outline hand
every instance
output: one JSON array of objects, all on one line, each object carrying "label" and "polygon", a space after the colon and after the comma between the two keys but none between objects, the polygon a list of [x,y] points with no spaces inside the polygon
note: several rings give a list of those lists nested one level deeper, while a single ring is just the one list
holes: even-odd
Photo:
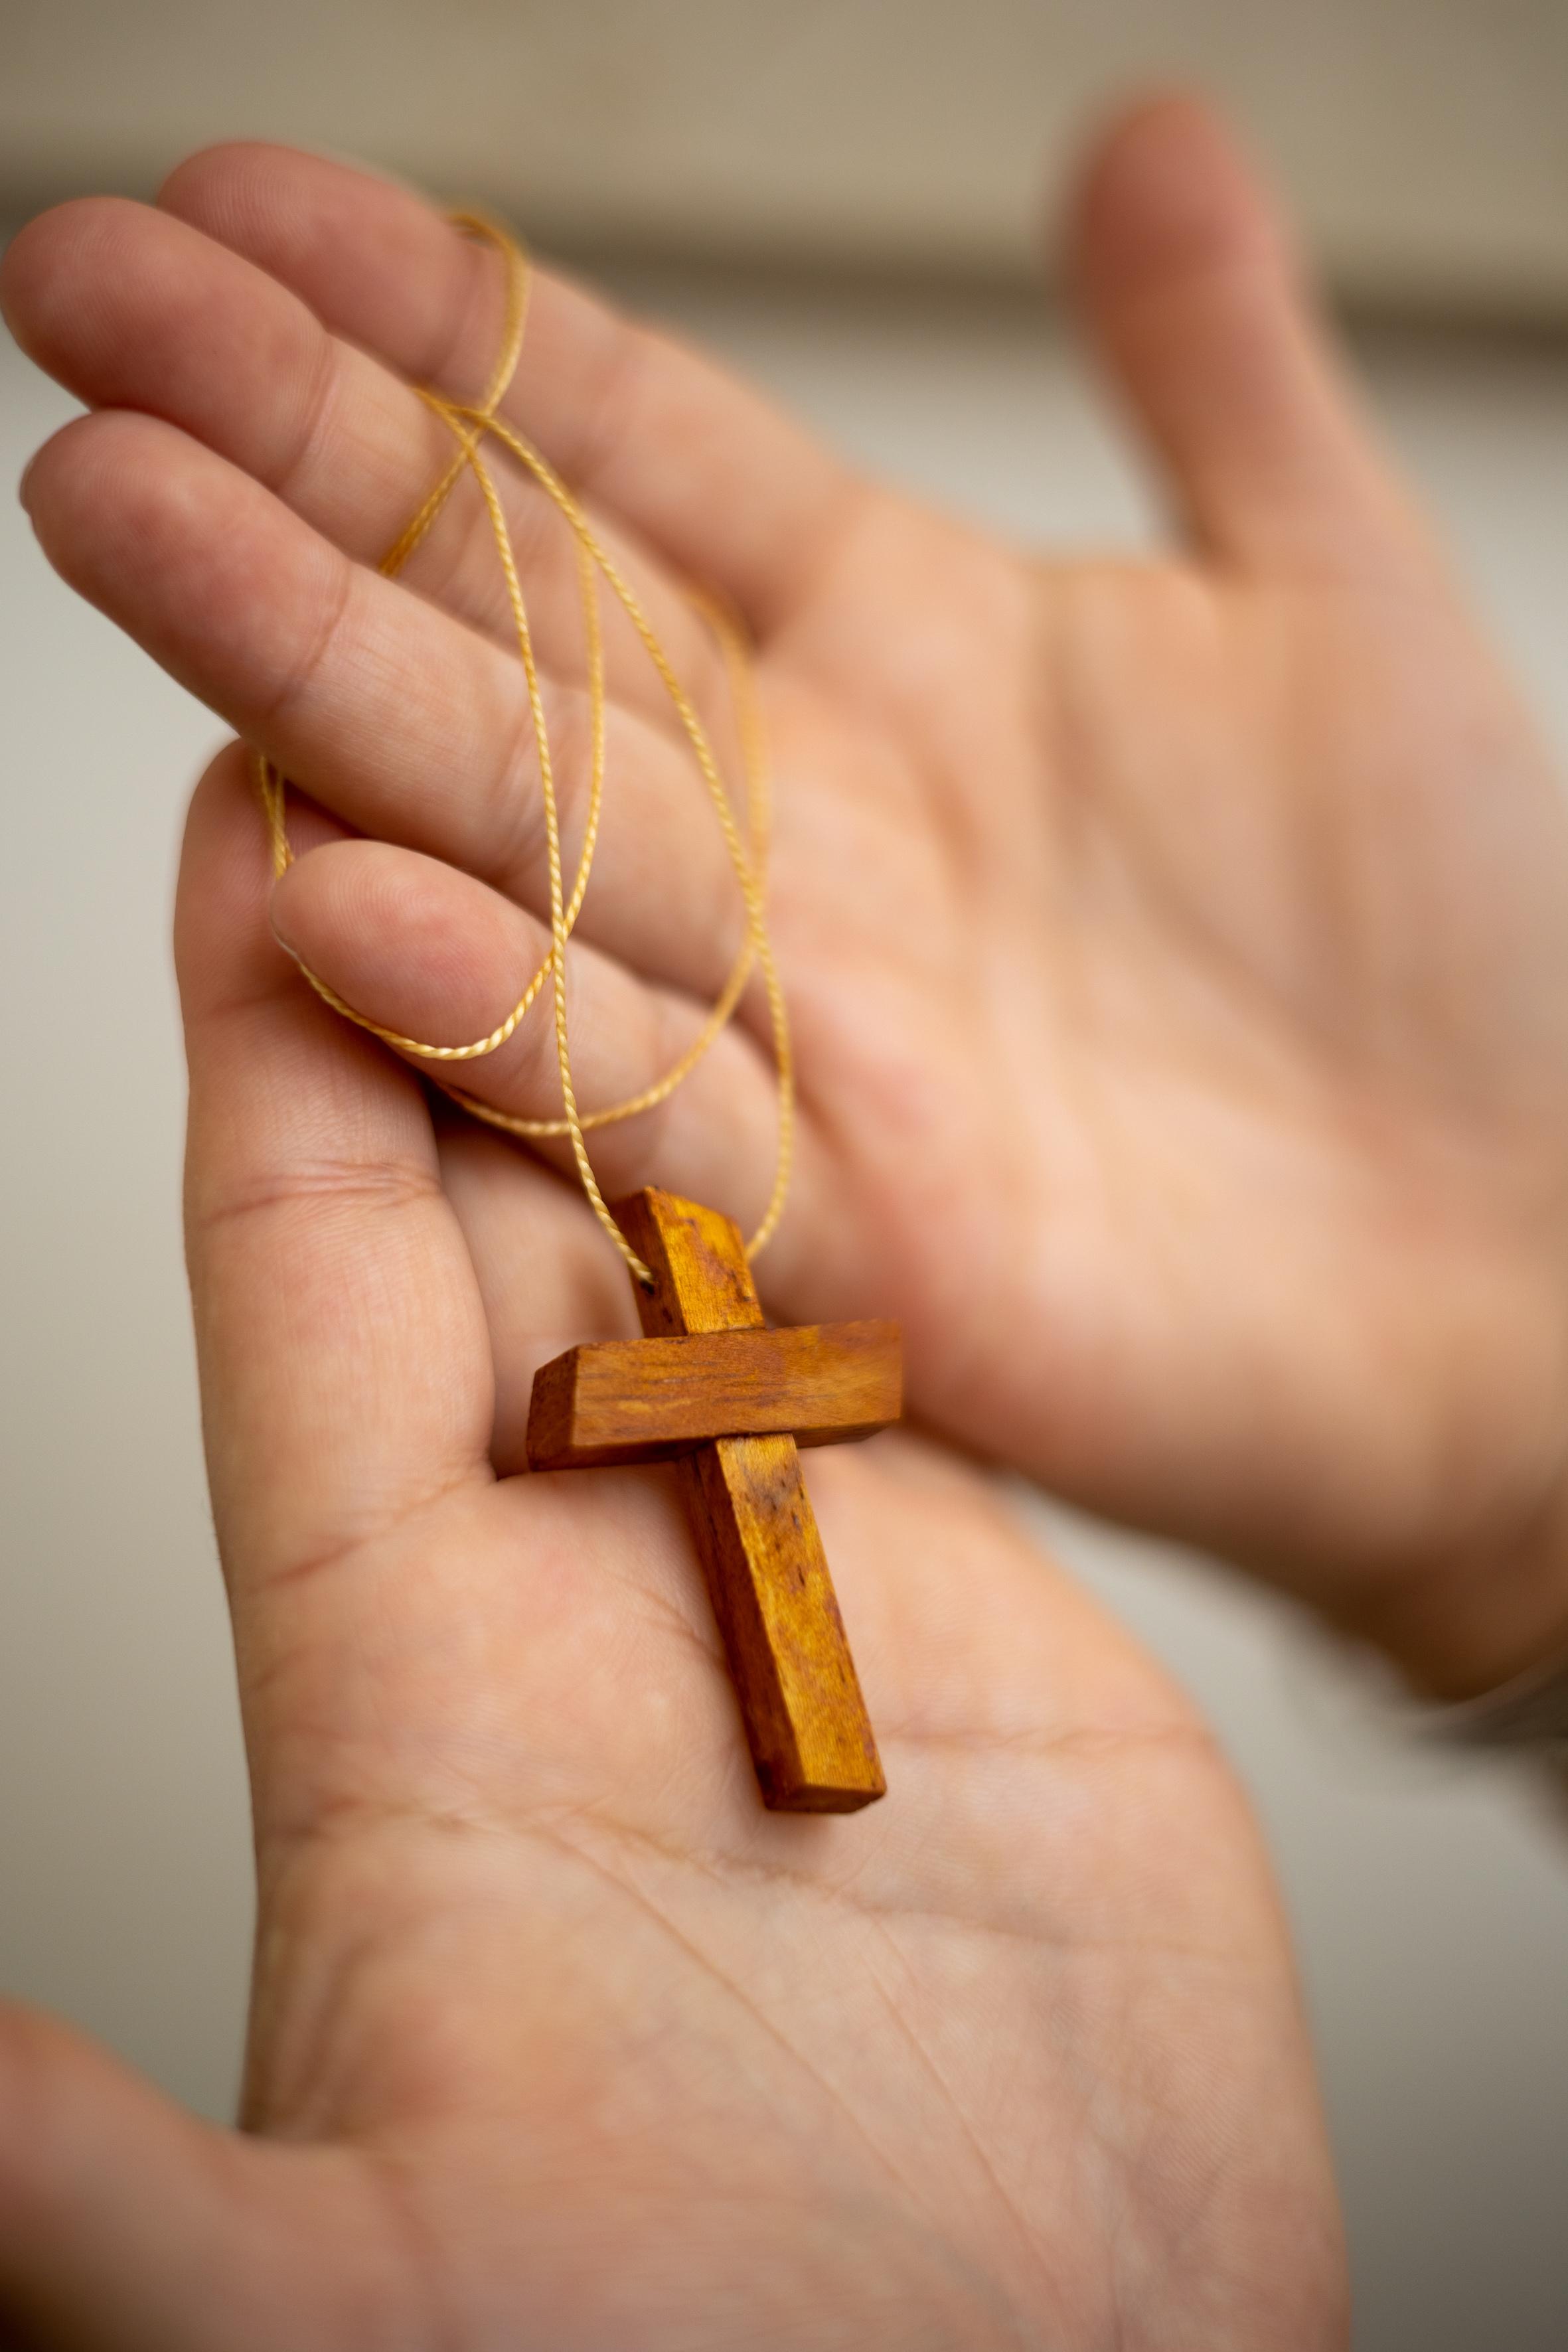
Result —
[{"label": "hand", "polygon": [[560,1330],[628,1330],[628,1286],[581,1202],[561,1180],[467,1124],[437,1139],[417,1083],[306,993],[266,932],[267,865],[243,766],[226,753],[196,797],[182,884],[177,940],[192,1078],[187,1226],[216,1519],[229,1581],[254,1799],[260,1906],[243,2140],[196,2124],[51,2024],[0,2013],[0,2335],[92,2352],[400,2352],[432,2346],[626,2352],[1137,2346],[1304,2351],[1342,2341],[1342,2264],[1333,2200],[1287,1954],[1253,1830],[1228,1775],[1180,1697],[1026,1543],[978,1480],[907,1439],[812,1457],[811,1480],[890,1779],[887,1801],[848,1822],[768,1816],[761,1810],[686,1528],[664,1473],[497,1478],[490,1457],[516,1458],[529,1370]]},{"label": "hand", "polygon": [[[1355,414],[1259,194],[1202,116],[1171,103],[1133,118],[1091,171],[1075,233],[1082,305],[1171,481],[1191,551],[1161,562],[1037,562],[861,482],[706,364],[552,279],[539,286],[511,413],[587,497],[718,725],[717,657],[673,585],[694,575],[729,593],[755,631],[777,792],[771,904],[801,1053],[803,1149],[789,1218],[760,1272],[783,1318],[891,1310],[904,1320],[913,1408],[931,1424],[1093,1507],[1207,1543],[1282,1579],[1443,1689],[1500,1679],[1568,1633],[1568,847],[1558,794],[1531,730]],[[398,585],[369,571],[450,448],[407,379],[477,393],[498,341],[497,268],[405,192],[304,155],[245,146],[199,155],[174,175],[159,212],[111,202],[68,205],[23,231],[5,257],[7,313],[28,350],[101,413],[68,427],[36,460],[26,497],[57,565],[352,830],[287,877],[272,910],[281,938],[374,1019],[440,1041],[483,1034],[539,958],[543,884],[537,781],[494,552],[477,501],[458,500]],[[577,1054],[589,1104],[636,1089],[671,1061],[728,968],[739,925],[716,833],[643,656],[623,628],[611,644],[611,809],[574,959]],[[766,1195],[773,1134],[767,1061],[742,1026],[662,1112],[595,1139],[608,1192],[656,1180],[751,1216]],[[510,492],[576,825],[584,788],[580,654],[570,551],[521,486]],[[539,1117],[559,1107],[545,1023],[462,1075],[500,1108]]]}]

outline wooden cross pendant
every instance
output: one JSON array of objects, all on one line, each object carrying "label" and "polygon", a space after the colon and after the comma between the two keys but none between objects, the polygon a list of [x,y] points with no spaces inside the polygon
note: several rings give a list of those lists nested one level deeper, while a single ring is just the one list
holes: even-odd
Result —
[{"label": "wooden cross pendant", "polygon": [[798,1460],[797,1446],[860,1439],[898,1420],[902,1407],[899,1327],[882,1322],[767,1329],[737,1226],[713,1210],[649,1188],[614,1207],[618,1224],[654,1277],[651,1291],[635,1284],[645,1339],[576,1346],[536,1372],[526,1440],[531,1469],[553,1470],[676,1459],[765,1805],[784,1811],[853,1811],[884,1794],[885,1781]]}]

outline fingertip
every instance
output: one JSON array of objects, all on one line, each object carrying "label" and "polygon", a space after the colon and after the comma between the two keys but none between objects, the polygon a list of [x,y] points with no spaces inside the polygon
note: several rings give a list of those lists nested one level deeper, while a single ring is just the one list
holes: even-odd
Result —
[{"label": "fingertip", "polygon": [[270,950],[274,944],[298,963],[292,906],[299,884],[290,882],[321,847],[345,840],[345,830],[315,803],[290,792],[288,809],[289,835],[295,860],[279,877],[274,874],[270,843],[258,793],[253,750],[241,740],[227,743],[212,761],[193,792],[186,816],[174,915],[175,966],[183,981],[219,966],[245,967],[248,985],[271,984],[279,977]]},{"label": "fingertip", "polygon": [[36,215],[14,234],[0,253],[0,313],[18,345],[31,357],[37,356],[34,347],[35,319],[40,298],[47,293],[65,239],[71,234],[71,218],[91,199],[75,199]]},{"label": "fingertip", "polygon": [[338,240],[320,197],[321,179],[331,167],[319,156],[281,144],[258,141],[229,141],[201,148],[178,164],[161,185],[155,200],[159,210],[268,273],[314,310],[309,290],[310,268],[323,257],[330,268]]},{"label": "fingertip", "polygon": [[112,418],[87,414],[71,419],[46,439],[29,457],[18,485],[18,496],[49,559],[75,586],[69,564],[72,520],[85,492],[90,501],[91,485],[99,472],[102,426],[112,426]]},{"label": "fingertip", "polygon": [[1179,276],[1239,257],[1267,258],[1287,267],[1293,257],[1291,241],[1279,208],[1232,127],[1202,98],[1183,89],[1151,92],[1118,112],[1089,143],[1068,215],[1068,261],[1075,287],[1091,309],[1156,277]]},{"label": "fingertip", "polygon": [[1116,118],[1091,150],[1076,195],[1069,242],[1069,279],[1096,345],[1166,474],[1177,514],[1205,554],[1249,565],[1288,569],[1425,563],[1426,548],[1377,447],[1276,200],[1234,132],[1204,100],[1179,90],[1150,95]]},{"label": "fingertip", "polygon": [[182,480],[179,462],[188,445],[175,429],[138,412],[103,409],[75,416],[42,444],[30,461],[26,477],[26,511],[44,554],[68,585],[124,625],[132,625],[148,586],[165,577],[200,508],[194,486]]},{"label": "fingertip", "polygon": [[39,213],[15,234],[0,257],[0,310],[20,347],[51,373],[61,324],[79,315],[83,300],[83,268],[108,261],[111,267],[140,220],[147,218],[147,208],[125,197],[91,195],[72,199]]},{"label": "fingertip", "polygon": [[159,209],[188,221],[200,221],[218,202],[241,200],[276,159],[297,152],[264,141],[235,140],[212,142],[195,151],[177,163],[161,184],[154,200]]},{"label": "fingertip", "polygon": [[519,928],[537,946],[529,919],[485,886],[435,859],[398,845],[354,836],[316,835],[314,846],[291,819],[290,830],[302,852],[270,891],[269,918],[275,936],[287,953],[320,971],[355,1003],[372,1002],[393,1027],[417,1029],[420,1020],[454,1021],[470,1033],[493,1019],[497,972],[510,976],[517,961]]},{"label": "fingertip", "polygon": [[61,207],[54,207],[31,218],[15,232],[0,253],[0,314],[19,346],[31,356],[28,329],[31,293],[47,264],[42,259],[55,233],[51,226]]},{"label": "fingertip", "polygon": [[423,213],[423,202],[401,183],[352,161],[278,142],[239,140],[214,143],[184,159],[160,185],[157,207],[279,278],[309,302],[312,271],[322,267],[330,272],[342,257],[343,199],[366,180],[407,194],[411,206]]},{"label": "fingertip", "polygon": [[162,179],[153,200],[161,209],[180,213],[183,199],[191,191],[201,187],[215,169],[221,170],[229,158],[247,156],[259,142],[242,141],[221,141],[205,143],[180,160]]},{"label": "fingertip", "polygon": [[314,845],[308,847],[298,840],[299,825],[291,822],[290,830],[295,855],[281,873],[274,876],[268,896],[267,915],[271,933],[279,947],[296,963],[304,960],[303,941],[319,924],[320,919],[313,911],[326,881]]}]

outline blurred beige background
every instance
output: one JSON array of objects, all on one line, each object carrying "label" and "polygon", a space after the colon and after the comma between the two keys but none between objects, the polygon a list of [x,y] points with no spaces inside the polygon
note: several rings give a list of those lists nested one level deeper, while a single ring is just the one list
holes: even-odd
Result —
[{"label": "blurred beige background", "polygon": [[1019,278],[1037,253],[1037,198],[1091,116],[1131,79],[1178,73],[1196,78],[1263,131],[1317,246],[1342,286],[1377,302],[1568,314],[1568,144],[1563,136],[1568,12],[1555,0],[6,0],[0,89],[0,189],[26,196],[102,178],[149,187],[174,154],[214,137],[259,130],[377,158],[430,184],[510,200],[542,239],[607,247]]},{"label": "blurred beige background", "polygon": [[[1077,10],[1005,0],[755,6],[751,0],[479,0],[331,6],[0,2],[0,196],[9,218],[76,186],[147,188],[186,145],[242,130],[328,143],[508,207],[540,236],[597,260],[626,293],[716,341],[864,460],[1030,540],[1140,541],[1156,528],[1135,458],[1096,401],[1059,319],[1027,284],[1035,227],[1082,122],[1127,80],[1183,68],[1229,97],[1288,183],[1354,330],[1375,402],[1568,763],[1568,7],[1505,0],[1319,0],[1311,8],[1202,0]],[[0,1181],[0,1988],[61,2008],[208,2113],[227,2110],[237,2064],[249,1919],[245,1792],[223,1612],[203,1490],[177,1232],[182,1081],[164,933],[181,803],[218,726],[56,583],[10,506],[0,511],[0,981],[12,1046]],[[1510,1769],[1415,1754],[1365,1709],[1345,1668],[1284,1616],[1194,1564],[1050,1512],[1049,1532],[1085,1575],[1171,1660],[1216,1720],[1265,1813],[1300,1938],[1351,2221],[1361,2352],[1558,2352],[1568,2340],[1568,1832]],[[0,349],[0,470],[10,476],[69,405],[6,345]]]}]

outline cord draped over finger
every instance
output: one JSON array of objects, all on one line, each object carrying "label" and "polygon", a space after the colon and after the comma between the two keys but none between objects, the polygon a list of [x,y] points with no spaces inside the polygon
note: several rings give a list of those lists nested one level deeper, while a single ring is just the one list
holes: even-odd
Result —
[{"label": "cord draped over finger", "polygon": [[[579,492],[618,518],[680,575],[705,583],[730,599],[760,639],[788,614],[856,491],[854,478],[801,427],[722,369],[668,336],[628,319],[563,278],[541,272],[530,322],[530,363],[504,411]],[[437,211],[405,189],[348,166],[279,146],[239,142],[209,149],[182,163],[161,190],[160,204],[294,288],[331,331],[377,354],[407,379],[470,398],[495,350],[503,290],[490,257],[476,251]]]}]

